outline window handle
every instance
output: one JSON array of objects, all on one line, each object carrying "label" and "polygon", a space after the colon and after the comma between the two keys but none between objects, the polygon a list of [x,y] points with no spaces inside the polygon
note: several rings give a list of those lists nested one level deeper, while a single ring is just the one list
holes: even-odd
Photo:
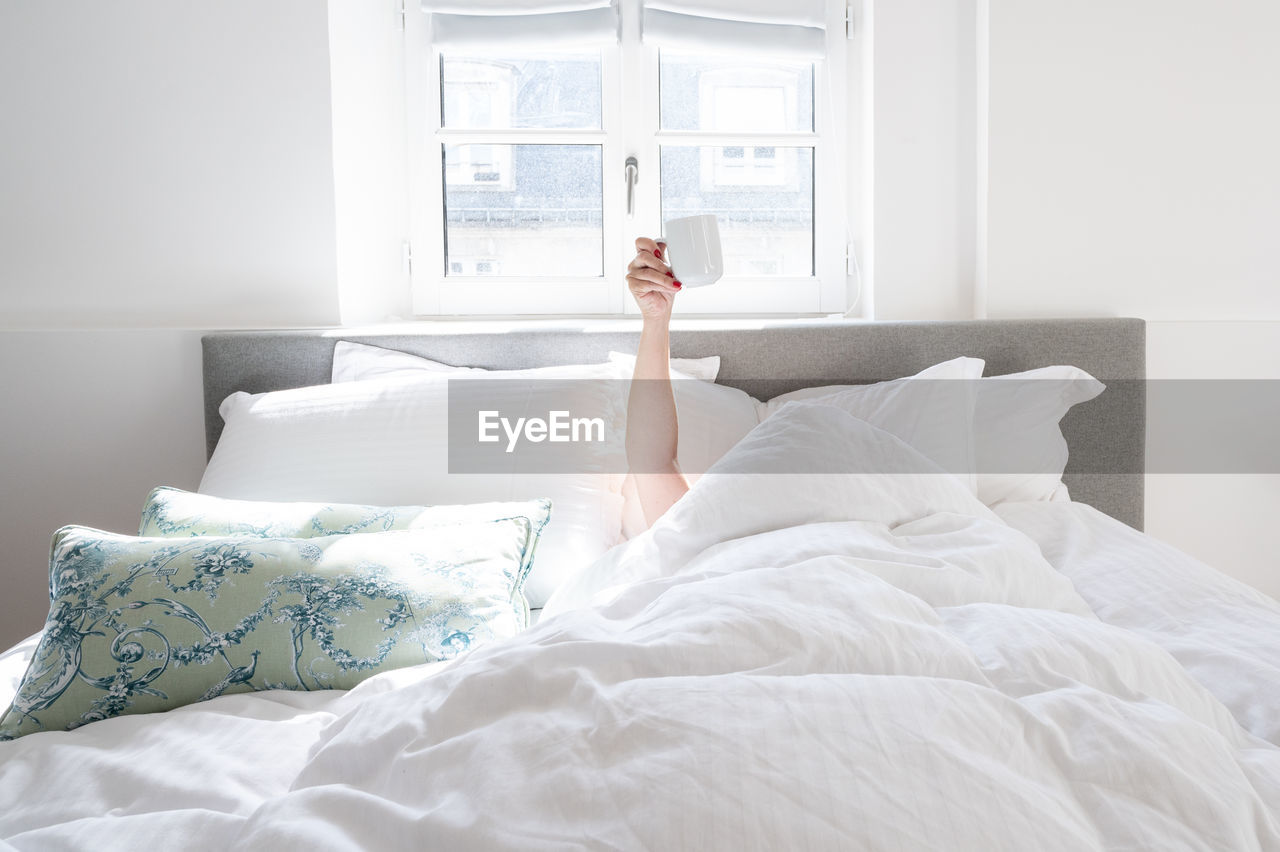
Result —
[{"label": "window handle", "polygon": [[638,162],[636,157],[630,156],[625,161],[625,177],[627,189],[627,215],[629,219],[634,216],[634,204],[635,186],[638,179]]}]

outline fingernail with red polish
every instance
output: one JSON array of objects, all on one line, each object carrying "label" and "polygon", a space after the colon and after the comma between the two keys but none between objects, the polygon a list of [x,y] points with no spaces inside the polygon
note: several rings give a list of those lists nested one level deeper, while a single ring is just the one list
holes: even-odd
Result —
[{"label": "fingernail with red polish", "polygon": [[682,283],[677,280],[678,281],[674,281],[674,285],[676,289],[681,289],[683,285],[682,284]]},{"label": "fingernail with red polish", "polygon": [[654,252],[655,256],[660,259],[662,258],[662,252],[661,248],[656,248]]}]

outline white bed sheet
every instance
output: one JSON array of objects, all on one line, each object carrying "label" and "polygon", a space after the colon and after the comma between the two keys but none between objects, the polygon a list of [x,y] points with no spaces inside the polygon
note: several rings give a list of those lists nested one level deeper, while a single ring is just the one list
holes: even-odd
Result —
[{"label": "white bed sheet", "polygon": [[[350,691],[299,692],[279,690],[226,696],[159,714],[118,717],[71,732],[43,733],[0,744],[0,837],[16,848],[191,849],[225,848],[244,821],[266,800],[285,794],[323,730],[366,697],[432,675],[448,662],[381,674]],[[37,634],[0,655],[0,699],[7,707],[36,646]]]},{"label": "white bed sheet", "polygon": [[[1280,748],[1255,735],[1153,635],[1102,620],[1068,578],[1042,556],[1040,547],[903,444],[827,405],[794,405],[755,430],[652,529],[611,552],[534,627],[511,640],[478,649],[434,671],[411,669],[374,678],[347,694],[270,693],[227,697],[159,716],[114,718],[70,733],[37,733],[0,746],[0,835],[16,847],[623,849],[1280,849]],[[896,471],[917,463],[919,473],[889,477],[820,475],[833,442]],[[794,473],[759,476],[740,472],[772,462]]]},{"label": "white bed sheet", "polygon": [[1161,646],[1228,708],[1243,727],[1269,742],[1280,745],[1280,603],[1167,544],[1135,530],[1083,503],[1022,502],[1003,504],[995,509],[1002,519],[1037,542],[1047,560],[1074,583],[1075,588],[1102,620],[1134,632]]}]

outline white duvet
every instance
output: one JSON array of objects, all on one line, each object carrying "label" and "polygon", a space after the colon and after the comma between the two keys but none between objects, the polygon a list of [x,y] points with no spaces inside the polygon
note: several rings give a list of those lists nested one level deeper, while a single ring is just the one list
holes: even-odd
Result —
[{"label": "white duvet", "polygon": [[[1250,689],[1231,690],[1230,668],[1280,632],[1280,616],[1263,597],[1237,599],[1240,650],[1197,654],[1187,648],[1216,634],[1146,624],[1140,603],[1124,603],[1121,622],[1106,621],[1106,581],[1084,542],[1072,546],[1071,577],[1042,557],[1041,547],[903,444],[828,405],[793,404],[755,430],[650,531],[615,550],[551,602],[540,624],[513,640],[479,649],[448,665],[389,673],[346,693],[269,693],[225,697],[162,715],[116,718],[69,733],[41,733],[0,745],[0,835],[17,848],[873,849],[1280,849],[1280,747],[1264,738],[1274,733],[1275,670],[1254,665]],[[912,464],[919,475],[830,475],[822,472],[833,445],[897,472]],[[1046,546],[1082,534],[1065,520],[1018,518]],[[1129,563],[1146,559],[1133,543],[1111,570],[1129,579],[1122,596],[1141,596]],[[9,674],[21,662],[20,650],[0,662]]]}]

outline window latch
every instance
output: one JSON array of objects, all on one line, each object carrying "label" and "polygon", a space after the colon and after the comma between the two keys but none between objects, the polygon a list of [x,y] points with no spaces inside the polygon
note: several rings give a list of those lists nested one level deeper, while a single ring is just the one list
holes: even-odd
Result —
[{"label": "window latch", "polygon": [[638,180],[638,161],[636,157],[630,156],[625,161],[625,176],[627,191],[626,199],[627,215],[631,219],[634,215],[634,206],[635,186]]}]

